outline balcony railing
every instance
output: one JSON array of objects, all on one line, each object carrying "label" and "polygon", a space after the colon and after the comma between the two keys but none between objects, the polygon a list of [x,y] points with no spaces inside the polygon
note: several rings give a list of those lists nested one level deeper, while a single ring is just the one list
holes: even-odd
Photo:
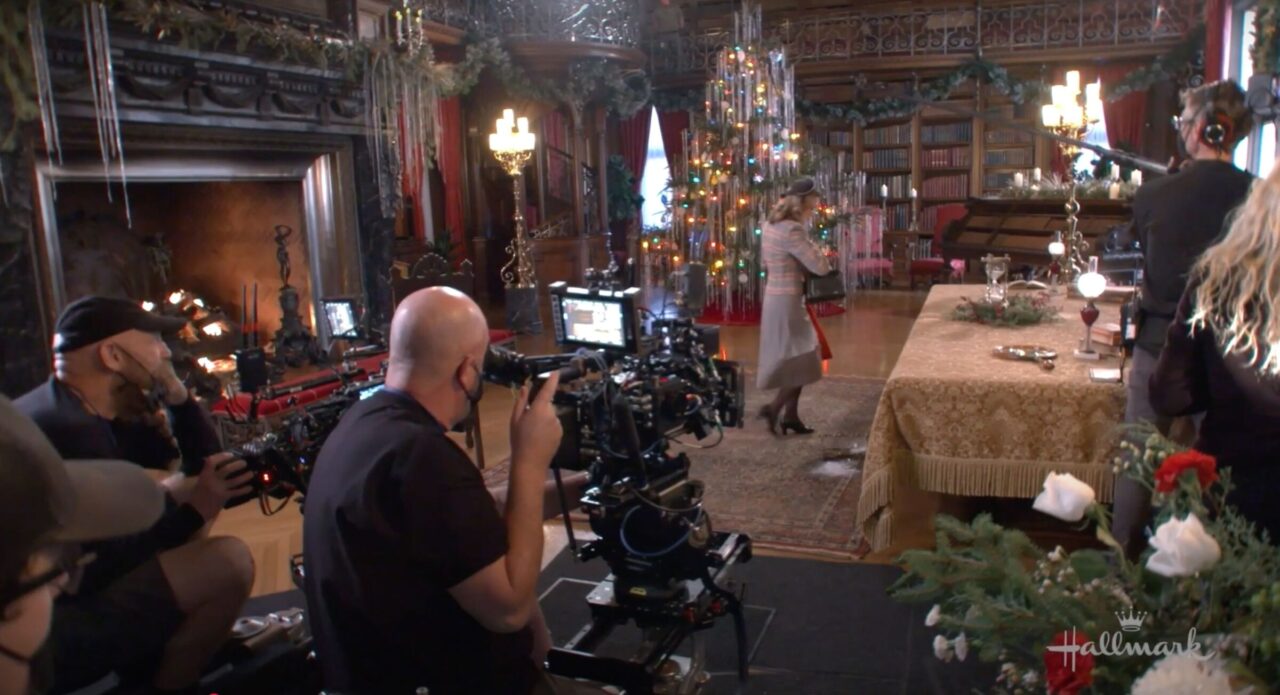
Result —
[{"label": "balcony railing", "polygon": [[599,43],[635,48],[640,45],[642,18],[638,0],[424,0],[425,17],[438,23],[465,29],[478,29],[483,33],[507,39]]},{"label": "balcony railing", "polygon": [[[793,63],[918,56],[972,55],[979,50],[985,53],[1015,53],[1053,49],[1102,47],[1177,40],[1198,24],[1204,0],[1026,0],[985,7],[971,3],[921,9],[839,12],[773,24],[766,40],[784,44]],[[654,36],[648,46],[653,74],[673,74],[712,71],[717,53],[731,38],[727,31],[692,36],[676,34]]]}]

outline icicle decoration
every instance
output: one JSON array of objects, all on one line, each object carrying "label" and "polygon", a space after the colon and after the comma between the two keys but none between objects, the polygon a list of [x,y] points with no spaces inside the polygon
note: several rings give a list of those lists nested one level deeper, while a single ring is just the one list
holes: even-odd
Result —
[{"label": "icicle decoration", "polygon": [[[373,157],[380,197],[381,213],[387,218],[395,215],[401,193],[415,198],[420,195],[424,172],[431,164],[440,134],[438,92],[435,82],[422,77],[417,71],[404,69],[394,54],[388,52],[375,56],[365,73],[366,115],[366,135],[368,146]],[[409,49],[414,53],[429,50],[424,38],[419,34],[409,40]]]},{"label": "icicle decoration", "polygon": [[131,209],[129,203],[123,146],[120,129],[106,9],[104,3],[94,0],[83,5],[86,54],[91,88],[93,96],[98,138],[106,179],[108,201],[112,200],[111,189],[111,165],[114,161],[117,165],[128,226],[132,227]]},{"label": "icicle decoration", "polygon": [[760,234],[773,202],[797,173],[799,156],[795,146],[795,76],[783,49],[766,49],[760,7],[745,5],[734,15],[732,42],[719,53],[704,91],[704,124],[688,137],[683,165],[675,172],[680,185],[673,203],[673,234],[688,259],[707,263],[710,276],[709,298],[725,313],[742,312],[762,300],[763,270],[760,255]]},{"label": "icicle decoration", "polygon": [[30,0],[28,7],[28,35],[30,40],[37,96],[45,142],[46,156],[51,165],[55,156],[58,164],[62,164],[63,159],[50,71],[49,67],[44,24],[40,0]]}]

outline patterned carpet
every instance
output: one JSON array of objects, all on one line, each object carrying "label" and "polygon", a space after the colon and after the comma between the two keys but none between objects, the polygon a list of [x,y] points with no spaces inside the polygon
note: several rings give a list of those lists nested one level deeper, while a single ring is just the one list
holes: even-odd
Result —
[{"label": "patterned carpet", "polygon": [[816,433],[773,437],[763,420],[754,416],[773,393],[747,391],[749,421],[743,429],[727,431],[723,444],[707,450],[687,450],[693,463],[690,476],[706,483],[705,504],[716,529],[748,532],[757,546],[818,556],[857,559],[862,538],[855,519],[861,484],[862,461],[867,436],[884,384],[882,380],[828,377],[804,390],[800,405],[800,416]]},{"label": "patterned carpet", "polygon": [[[709,449],[673,446],[672,452],[686,451],[692,462],[690,477],[705,482],[705,505],[716,530],[742,531],[751,536],[756,546],[824,558],[859,559],[865,552],[855,518],[861,486],[862,463],[867,435],[885,382],[881,380],[830,376],[804,390],[799,414],[815,434],[774,437],[763,420],[754,416],[773,394],[749,388],[747,395],[748,422],[744,428],[727,430],[723,442]],[[508,464],[505,460],[483,471],[487,485],[505,484]],[[755,373],[747,372],[748,383],[754,385]],[[716,441],[714,433],[698,445]]]}]

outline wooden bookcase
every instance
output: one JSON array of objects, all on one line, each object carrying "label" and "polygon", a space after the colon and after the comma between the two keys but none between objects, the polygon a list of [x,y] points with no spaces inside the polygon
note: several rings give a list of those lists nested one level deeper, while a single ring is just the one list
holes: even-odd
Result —
[{"label": "wooden bookcase", "polygon": [[910,220],[910,189],[916,188],[920,197],[920,233],[931,237],[933,230],[931,207],[963,202],[972,197],[993,196],[1008,185],[1015,173],[1022,172],[1029,180],[1033,169],[1039,166],[1047,177],[1049,172],[1050,148],[1046,139],[1012,129],[999,122],[955,113],[952,109],[983,113],[996,112],[1006,121],[1035,127],[1038,114],[1034,105],[1018,105],[992,88],[971,83],[960,88],[942,106],[927,105],[911,117],[881,121],[847,129],[834,129],[817,123],[805,128],[808,141],[851,154],[852,169],[867,172],[867,204],[880,205],[880,186],[887,183],[891,189],[886,203],[891,230],[907,230]]}]

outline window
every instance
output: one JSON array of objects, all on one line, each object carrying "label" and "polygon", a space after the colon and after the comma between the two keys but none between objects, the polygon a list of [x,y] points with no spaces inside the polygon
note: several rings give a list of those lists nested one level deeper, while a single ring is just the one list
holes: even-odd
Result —
[{"label": "window", "polygon": [[[1247,90],[1249,78],[1255,73],[1251,55],[1255,40],[1254,22],[1256,11],[1253,7],[1254,2],[1238,2],[1232,16],[1231,29],[1227,49],[1229,76]],[[1274,167],[1277,154],[1276,122],[1265,122],[1252,132],[1250,136],[1242,141],[1234,153],[1234,161],[1237,166],[1260,176],[1267,176]]]},{"label": "window", "polygon": [[664,147],[656,108],[651,108],[651,112],[646,161],[643,170],[641,181],[641,193],[643,200],[641,220],[643,228],[666,227],[669,215],[670,190],[669,185],[671,175]]},{"label": "window", "polygon": [[[1082,139],[1086,142],[1108,148],[1110,147],[1105,120],[1105,113],[1099,113],[1097,122],[1089,126]],[[1096,151],[1082,148],[1074,164],[1074,170],[1077,175],[1083,174],[1092,176],[1097,162],[1100,156]]]}]

